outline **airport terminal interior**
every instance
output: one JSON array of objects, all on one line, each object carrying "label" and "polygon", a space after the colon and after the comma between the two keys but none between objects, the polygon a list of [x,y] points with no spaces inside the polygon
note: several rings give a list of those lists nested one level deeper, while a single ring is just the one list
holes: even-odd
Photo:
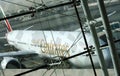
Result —
[{"label": "airport terminal interior", "polygon": [[120,0],[0,0],[0,76],[74,76],[112,76],[120,76]]}]

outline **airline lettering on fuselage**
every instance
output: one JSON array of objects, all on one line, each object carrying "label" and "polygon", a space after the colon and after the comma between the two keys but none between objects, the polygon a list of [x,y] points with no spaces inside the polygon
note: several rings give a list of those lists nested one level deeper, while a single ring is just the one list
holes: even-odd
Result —
[{"label": "airline lettering on fuselage", "polygon": [[43,53],[54,55],[61,56],[69,57],[70,56],[68,52],[67,51],[69,47],[67,43],[61,44],[54,44],[52,40],[50,40],[52,41],[48,43],[44,40],[42,39],[38,39],[40,40],[32,40],[32,43],[40,46],[40,49],[42,52]]}]

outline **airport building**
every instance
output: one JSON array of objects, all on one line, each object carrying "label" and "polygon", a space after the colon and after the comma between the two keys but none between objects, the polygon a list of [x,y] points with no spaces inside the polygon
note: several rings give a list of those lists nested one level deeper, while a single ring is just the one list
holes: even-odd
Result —
[{"label": "airport building", "polygon": [[93,76],[120,76],[120,0],[21,0],[0,0],[0,76],[57,76],[88,76],[86,75]]}]

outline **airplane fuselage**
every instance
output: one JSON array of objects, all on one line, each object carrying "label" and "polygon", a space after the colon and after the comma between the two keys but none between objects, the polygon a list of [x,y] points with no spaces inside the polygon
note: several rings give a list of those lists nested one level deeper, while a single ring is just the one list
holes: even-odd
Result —
[{"label": "airplane fuselage", "polygon": [[[68,57],[82,52],[86,50],[83,49],[86,47],[84,42],[84,38],[83,40],[81,32],[75,31],[74,32],[70,31],[32,31],[14,30],[16,31],[12,31],[6,34],[8,35],[6,36],[9,44],[14,46],[18,49],[20,50],[33,51],[39,55],[41,55],[49,57],[59,56]],[[91,63],[88,55],[87,57],[87,54],[84,54],[82,55],[81,55],[77,57],[70,59],[69,61],[73,64],[80,67],[91,67]],[[89,46],[93,45],[94,47],[92,37],[90,34],[91,33],[85,33]],[[96,67],[99,67],[99,63],[96,52],[92,55],[92,56],[94,63]],[[110,59],[109,55],[107,51],[103,51],[104,56],[107,61],[107,63]],[[104,42],[100,40],[100,42],[104,43]]]}]

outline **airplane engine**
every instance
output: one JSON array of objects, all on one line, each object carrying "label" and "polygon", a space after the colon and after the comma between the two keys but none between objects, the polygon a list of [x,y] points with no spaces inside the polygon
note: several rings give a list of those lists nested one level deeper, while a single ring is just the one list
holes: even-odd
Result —
[{"label": "airplane engine", "polygon": [[19,69],[23,67],[23,66],[18,60],[18,59],[11,57],[4,57],[2,61],[1,60],[1,65],[2,69]]}]

